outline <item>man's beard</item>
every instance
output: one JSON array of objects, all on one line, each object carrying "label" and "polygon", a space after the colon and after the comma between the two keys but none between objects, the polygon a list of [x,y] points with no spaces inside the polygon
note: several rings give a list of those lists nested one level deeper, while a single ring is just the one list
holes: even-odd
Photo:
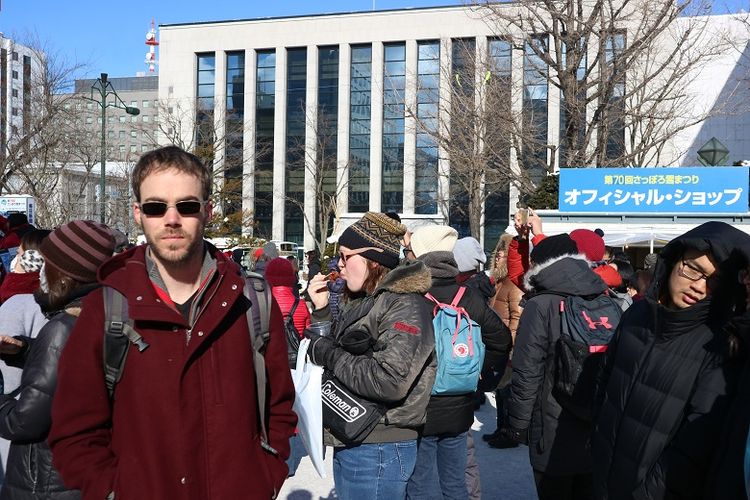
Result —
[{"label": "man's beard", "polygon": [[[203,247],[203,233],[201,230],[190,243],[188,247],[177,253],[173,250],[169,249],[169,247],[165,250],[156,245],[152,237],[146,234],[147,242],[152,253],[162,262],[168,264],[181,264],[191,259],[196,253],[200,253]],[[176,231],[169,231],[159,234],[158,237],[169,235],[178,235],[186,238],[186,233],[180,229]]]}]

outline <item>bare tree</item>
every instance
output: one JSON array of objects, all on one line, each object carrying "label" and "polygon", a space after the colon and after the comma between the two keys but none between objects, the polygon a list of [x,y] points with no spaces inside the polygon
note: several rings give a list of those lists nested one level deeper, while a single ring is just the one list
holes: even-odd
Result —
[{"label": "bare tree", "polygon": [[[703,121],[717,111],[696,106],[696,96],[687,92],[688,84],[708,61],[732,49],[734,42],[723,30],[711,27],[710,4],[702,0],[667,1],[625,0],[578,0],[550,1],[521,0],[511,3],[478,3],[476,10],[492,28],[497,36],[510,41],[517,53],[525,55],[525,83],[534,78],[544,82],[559,92],[560,112],[560,167],[606,166],[638,166],[673,163],[678,155],[665,147],[683,130]],[[526,139],[527,132],[522,132],[520,143]],[[520,158],[526,156],[527,151],[520,150]]]},{"label": "bare tree", "polygon": [[[28,169],[51,159],[56,151],[61,151],[70,137],[64,127],[60,127],[61,119],[69,112],[72,95],[62,92],[70,87],[75,77],[83,68],[82,64],[69,61],[49,45],[40,41],[38,37],[33,36],[24,45],[33,52],[31,70],[25,77],[24,86],[24,104],[22,116],[22,126],[12,126],[0,152],[0,192],[10,190],[10,180],[17,175],[28,175]],[[44,198],[38,201],[44,203]]]},{"label": "bare tree", "polygon": [[[510,45],[491,46],[489,51],[477,51],[472,40],[454,40],[451,45],[443,44],[441,51],[451,50],[452,58],[443,58],[439,68],[441,74],[450,76],[449,81],[440,88],[435,79],[423,74],[417,78],[417,103],[406,107],[406,115],[414,120],[417,128],[417,143],[437,146],[441,160],[447,160],[450,168],[442,170],[433,163],[434,175],[433,181],[438,186],[437,203],[441,205],[443,213],[468,219],[471,236],[479,239],[487,201],[494,193],[507,191],[511,183],[526,191],[533,190],[533,184],[527,170],[515,168],[511,160],[511,150],[516,147],[521,136],[521,118],[512,103],[519,98],[512,90],[510,67]],[[418,170],[425,169],[417,152]],[[448,185],[447,192],[439,187]],[[437,61],[437,53],[431,58]]]}]

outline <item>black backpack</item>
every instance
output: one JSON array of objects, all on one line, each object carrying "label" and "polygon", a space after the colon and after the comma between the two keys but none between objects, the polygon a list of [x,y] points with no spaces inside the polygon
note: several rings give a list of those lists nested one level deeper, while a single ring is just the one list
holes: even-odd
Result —
[{"label": "black backpack", "polygon": [[614,334],[623,312],[617,302],[607,295],[603,294],[592,298],[569,296],[560,301],[561,334],[555,346],[554,381],[552,393],[561,407],[584,421],[591,422],[595,383],[610,341]]},{"label": "black backpack", "polygon": [[[245,279],[244,294],[251,304],[246,313],[252,350],[257,392],[259,420],[262,448],[277,456],[279,452],[269,445],[266,421],[266,392],[267,380],[264,353],[270,336],[271,292],[263,277],[259,274],[242,272]],[[133,320],[129,318],[127,299],[117,290],[104,286],[103,290],[104,316],[105,316],[103,354],[105,381],[110,400],[113,400],[115,386],[121,379],[130,344],[135,345],[140,353],[150,346],[135,329]]]},{"label": "black backpack", "polygon": [[295,300],[284,323],[284,327],[287,341],[289,366],[292,370],[296,367],[297,353],[299,349],[300,341],[299,333],[294,324],[293,317],[296,310],[301,300],[298,296]]}]

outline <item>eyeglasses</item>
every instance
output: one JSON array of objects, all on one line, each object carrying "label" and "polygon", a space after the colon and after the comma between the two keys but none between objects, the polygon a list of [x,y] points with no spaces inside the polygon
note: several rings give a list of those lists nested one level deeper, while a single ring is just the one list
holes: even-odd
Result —
[{"label": "eyeglasses", "polygon": [[172,205],[165,203],[167,202],[153,201],[145,202],[140,204],[141,211],[148,216],[163,216],[170,207],[175,207],[181,216],[197,215],[201,210],[206,201],[190,200],[186,200],[184,201],[180,201]]},{"label": "eyeglasses", "polygon": [[345,252],[340,250],[339,255],[339,267],[346,265],[348,259],[354,255],[358,255],[367,251],[373,251],[381,253],[385,251],[381,248],[375,247],[364,247],[358,249]]},{"label": "eyeglasses", "polygon": [[707,275],[688,265],[685,260],[682,260],[682,264],[680,269],[678,269],[678,275],[687,279],[691,281],[696,282],[702,279],[707,281],[712,278],[715,277],[715,273]]}]

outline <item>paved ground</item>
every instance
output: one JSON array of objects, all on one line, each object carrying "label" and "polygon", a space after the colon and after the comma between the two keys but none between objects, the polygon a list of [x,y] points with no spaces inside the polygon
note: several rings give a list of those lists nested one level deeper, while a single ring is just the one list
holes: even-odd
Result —
[{"label": "paved ground", "polygon": [[[495,431],[495,414],[494,397],[488,393],[488,400],[475,415],[474,429],[477,458],[480,468],[482,487],[482,498],[488,500],[537,500],[526,446],[503,451],[490,448],[481,439],[482,433]],[[332,500],[337,498],[333,485],[331,459],[333,451],[329,448],[326,453],[327,479],[321,479],[314,470],[308,458],[304,458],[295,476],[287,480],[279,496],[280,499],[297,500]]]}]

